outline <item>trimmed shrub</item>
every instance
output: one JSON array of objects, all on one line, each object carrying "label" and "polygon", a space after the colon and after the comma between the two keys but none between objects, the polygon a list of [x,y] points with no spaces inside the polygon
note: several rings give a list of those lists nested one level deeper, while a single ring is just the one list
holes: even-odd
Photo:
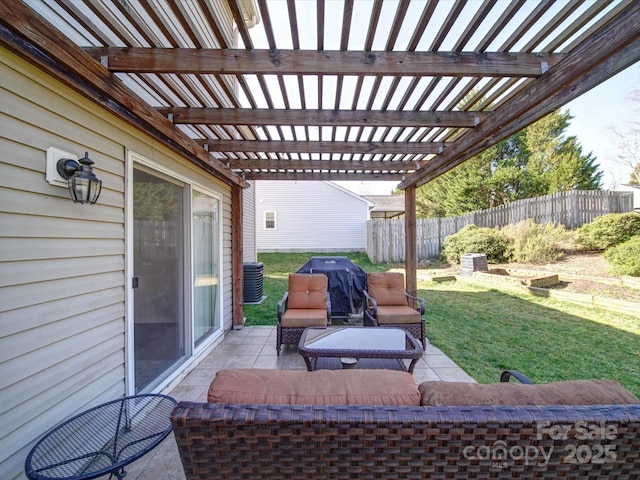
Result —
[{"label": "trimmed shrub", "polygon": [[615,275],[621,275],[640,276],[640,234],[626,241],[605,251],[604,258],[612,265],[612,273]]},{"label": "trimmed shrub", "polygon": [[571,248],[572,234],[564,226],[550,223],[538,224],[531,219],[527,219],[516,224],[503,227],[500,232],[508,244],[506,255],[509,261],[536,264],[546,263],[554,261],[564,256],[565,251]]},{"label": "trimmed shrub", "polygon": [[576,240],[583,245],[589,250],[601,251],[613,246],[620,244],[628,240],[635,235],[640,235],[640,215],[633,212],[618,214],[608,214],[595,218],[592,222],[583,225],[577,229]]},{"label": "trimmed shrub", "polygon": [[499,263],[505,261],[505,254],[507,247],[507,243],[496,229],[486,228],[481,228],[474,225],[467,225],[455,234],[447,236],[444,240],[442,254],[448,263],[455,264],[459,264],[461,255],[467,253],[477,253],[486,254],[488,263]]}]

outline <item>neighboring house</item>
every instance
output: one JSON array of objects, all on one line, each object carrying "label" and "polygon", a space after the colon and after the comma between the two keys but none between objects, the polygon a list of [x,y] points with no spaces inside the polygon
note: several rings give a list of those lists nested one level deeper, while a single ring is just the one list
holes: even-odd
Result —
[{"label": "neighboring house", "polygon": [[640,212],[640,185],[624,184],[626,185],[619,185],[614,188],[615,191],[633,192],[633,208],[635,212]]},{"label": "neighboring house", "polygon": [[[232,212],[236,194],[247,203],[243,215],[244,236],[243,261],[255,261],[254,186],[243,190],[235,179],[218,177],[75,90],[8,49],[0,45],[0,272],[0,478],[24,479],[24,461],[35,440],[59,422],[91,406],[129,394],[170,391],[213,347],[233,324]],[[55,171],[57,158],[80,158],[86,152],[95,163],[94,171],[103,183],[102,193],[95,205],[73,204],[63,180]],[[228,30],[230,44],[234,33]]]},{"label": "neighboring house", "polygon": [[366,251],[366,242],[368,213],[373,203],[358,195],[333,183],[322,181],[258,181],[256,185],[256,241],[258,252],[339,252]]},{"label": "neighboring house", "polygon": [[377,219],[402,218],[405,212],[405,200],[404,195],[363,195],[367,200],[371,201],[374,205],[370,211],[370,219]]}]

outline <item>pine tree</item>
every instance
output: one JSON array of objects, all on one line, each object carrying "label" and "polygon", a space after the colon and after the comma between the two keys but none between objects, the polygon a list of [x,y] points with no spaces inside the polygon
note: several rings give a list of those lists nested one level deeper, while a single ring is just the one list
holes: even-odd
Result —
[{"label": "pine tree", "polygon": [[576,137],[563,137],[572,117],[569,112],[555,111],[509,138],[493,146],[447,173],[424,185],[417,190],[417,212],[420,217],[453,216],[501,205],[517,200],[573,189],[600,190],[603,173],[591,153],[584,155]]}]

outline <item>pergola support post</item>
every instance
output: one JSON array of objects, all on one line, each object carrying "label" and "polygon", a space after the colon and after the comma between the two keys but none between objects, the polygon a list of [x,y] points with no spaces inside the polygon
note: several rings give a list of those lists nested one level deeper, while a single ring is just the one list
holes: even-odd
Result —
[{"label": "pergola support post", "polygon": [[242,329],[244,324],[243,299],[243,188],[237,185],[233,185],[231,192],[232,240],[232,283],[233,329]]},{"label": "pergola support post", "polygon": [[405,256],[406,288],[411,295],[417,296],[417,243],[416,239],[417,235],[416,218],[416,188],[413,184],[404,191],[405,203]]}]

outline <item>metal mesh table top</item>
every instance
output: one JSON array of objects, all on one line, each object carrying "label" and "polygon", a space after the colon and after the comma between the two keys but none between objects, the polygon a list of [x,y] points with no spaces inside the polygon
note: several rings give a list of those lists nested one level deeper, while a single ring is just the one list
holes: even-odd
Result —
[{"label": "metal mesh table top", "polygon": [[297,349],[307,363],[309,369],[313,368],[307,361],[312,358],[330,357],[376,358],[381,359],[411,359],[415,360],[412,365],[422,356],[423,349],[420,343],[410,334],[406,330],[393,328],[344,327],[334,328],[317,328],[311,327],[304,330]]},{"label": "metal mesh table top", "polygon": [[303,349],[309,351],[331,350],[344,351],[351,351],[358,350],[378,352],[385,351],[400,351],[413,350],[414,348],[405,331],[401,329],[387,328],[383,329],[377,328],[345,327],[343,328],[334,328],[320,329],[308,328],[300,345]]},{"label": "metal mesh table top", "polygon": [[120,478],[124,475],[123,468],[155,447],[171,432],[170,414],[177,403],[172,397],[156,394],[142,394],[118,399],[99,405],[79,414],[55,427],[50,431],[36,444],[27,457],[25,468],[27,476],[33,480],[85,480],[95,478],[110,473]]}]

